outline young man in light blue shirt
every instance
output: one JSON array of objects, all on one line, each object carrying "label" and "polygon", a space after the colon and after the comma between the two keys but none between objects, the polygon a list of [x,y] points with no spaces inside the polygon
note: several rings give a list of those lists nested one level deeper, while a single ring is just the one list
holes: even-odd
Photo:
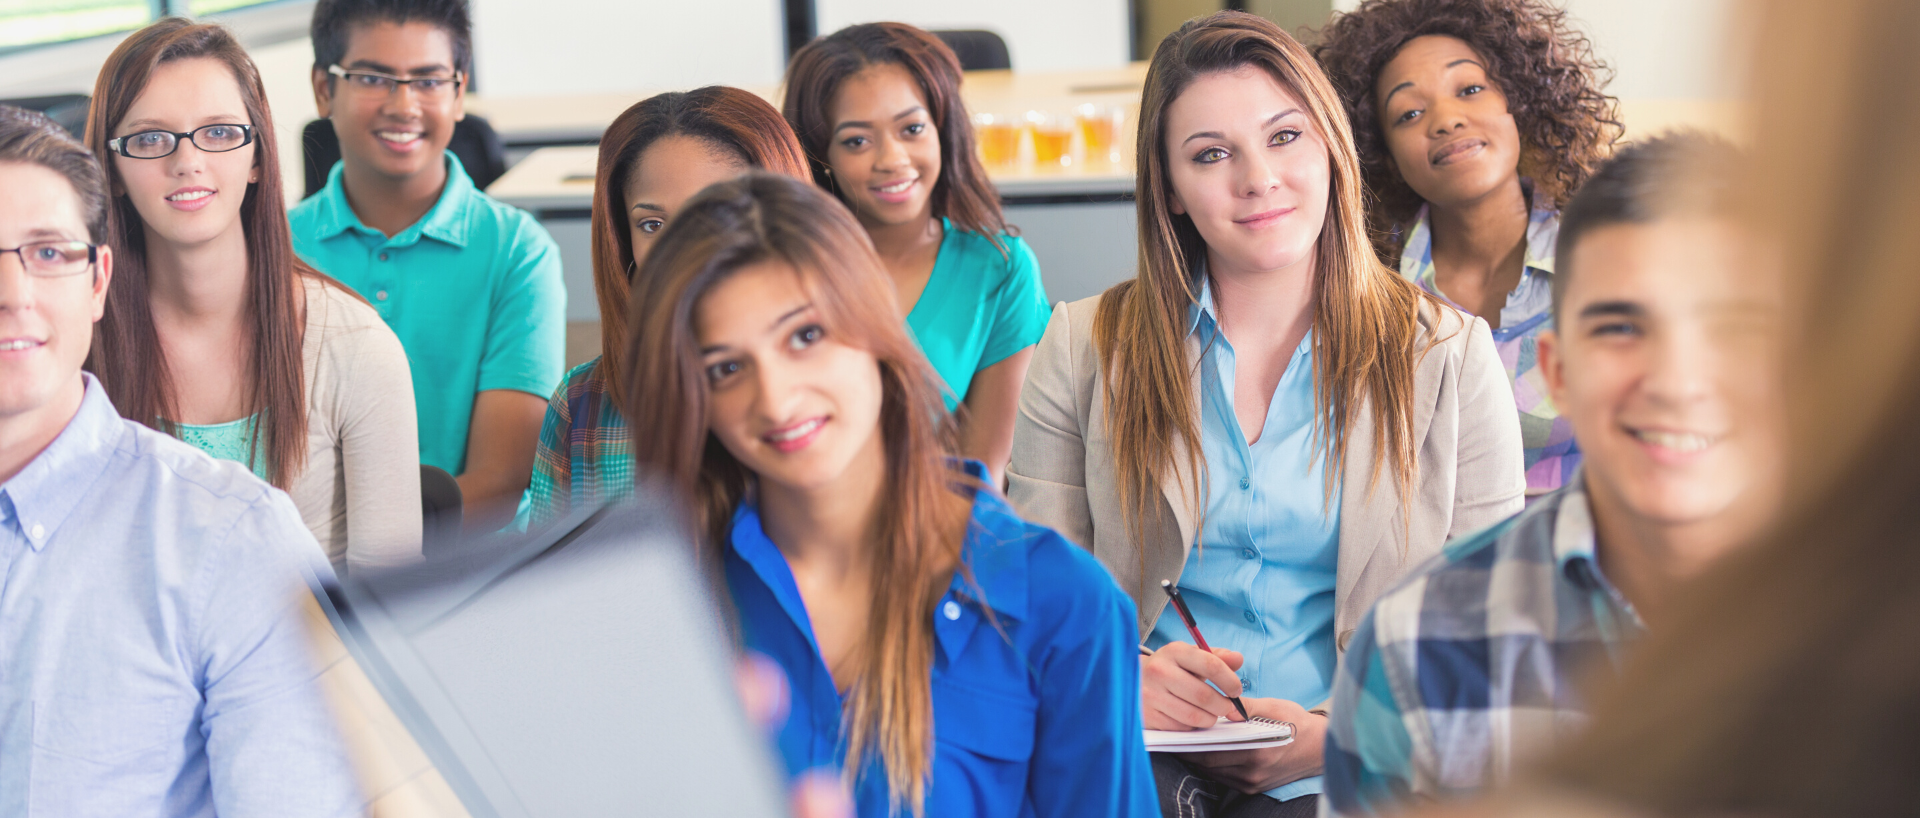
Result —
[{"label": "young man in light blue shirt", "polygon": [[557,246],[531,215],[491,199],[473,185],[456,157],[445,150],[463,113],[464,84],[471,71],[470,25],[466,0],[319,0],[310,29],[315,53],[312,80],[320,115],[332,122],[343,160],[332,169],[325,187],[290,211],[295,250],[303,259],[354,289],[369,301],[402,341],[412,368],[422,462],[455,474],[463,492],[469,531],[496,528],[510,517],[527,485],[548,397],[564,374],[565,292]]},{"label": "young man in light blue shirt", "polygon": [[359,813],[363,801],[318,688],[304,629],[301,600],[331,568],[289,499],[236,463],[214,460],[187,444],[120,417],[97,381],[82,371],[112,275],[111,253],[104,244],[106,188],[92,154],[39,114],[0,108],[0,288],[0,815],[225,816],[339,816]]}]

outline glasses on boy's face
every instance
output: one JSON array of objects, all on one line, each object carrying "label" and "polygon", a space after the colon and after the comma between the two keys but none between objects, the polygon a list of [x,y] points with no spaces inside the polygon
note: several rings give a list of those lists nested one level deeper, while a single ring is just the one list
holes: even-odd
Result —
[{"label": "glasses on boy's face", "polygon": [[391,95],[404,86],[410,87],[417,94],[425,98],[440,99],[450,97],[463,81],[463,77],[457,72],[451,76],[430,76],[403,78],[379,72],[360,70],[347,70],[336,64],[328,67],[328,73],[342,79],[347,88],[370,95]]},{"label": "glasses on boy's face", "polygon": [[15,248],[0,248],[0,257],[9,252],[18,255],[26,272],[30,275],[42,278],[55,278],[69,276],[86,271],[97,262],[98,245],[75,241],[46,241],[26,244]]},{"label": "glasses on boy's face", "polygon": [[215,153],[232,151],[245,146],[252,141],[252,126],[235,124],[212,124],[187,132],[170,132],[162,130],[148,130],[109,140],[107,144],[110,150],[128,158],[149,159],[163,158],[175,152],[181,140],[190,141],[201,151]]}]

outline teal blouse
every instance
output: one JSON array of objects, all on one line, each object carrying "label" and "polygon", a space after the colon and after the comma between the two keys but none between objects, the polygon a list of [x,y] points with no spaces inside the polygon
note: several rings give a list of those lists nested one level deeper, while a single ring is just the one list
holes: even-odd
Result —
[{"label": "teal blouse", "polygon": [[981,234],[956,229],[943,218],[945,232],[930,279],[905,321],[923,352],[947,386],[946,405],[951,412],[966,395],[975,373],[1038,343],[1051,314],[1036,258],[1022,238],[1000,235],[1006,253]]},{"label": "teal blouse", "polygon": [[254,448],[257,414],[246,418],[219,424],[203,425],[176,424],[177,437],[217,459],[225,459],[246,465],[263,480],[269,480],[266,458]]}]

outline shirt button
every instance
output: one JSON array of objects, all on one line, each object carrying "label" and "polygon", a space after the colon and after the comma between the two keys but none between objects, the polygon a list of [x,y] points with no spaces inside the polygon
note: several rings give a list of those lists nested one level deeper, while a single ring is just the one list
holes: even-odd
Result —
[{"label": "shirt button", "polygon": [[383,252],[378,255],[378,260],[383,262],[388,260],[389,256],[388,254]]},{"label": "shirt button", "polygon": [[1257,616],[1252,610],[1245,610],[1243,613],[1245,619],[1250,623],[1257,623]]},{"label": "shirt button", "polygon": [[376,300],[383,301],[388,300],[388,292],[384,290],[380,290],[375,293]]},{"label": "shirt button", "polygon": [[961,614],[961,608],[956,601],[948,600],[943,606],[942,611],[946,618],[950,620],[957,620]]},{"label": "shirt button", "polygon": [[1249,693],[1252,691],[1253,685],[1250,679],[1245,676],[1238,677],[1243,689],[1243,694]]},{"label": "shirt button", "polygon": [[32,538],[37,540],[43,538],[45,535],[45,527],[41,524],[34,524],[29,532],[31,537]]},{"label": "shirt button", "polygon": [[1254,550],[1249,548],[1243,549],[1242,554],[1243,558],[1250,560],[1256,558],[1257,554]]},{"label": "shirt button", "polygon": [[1243,477],[1240,481],[1239,485],[1242,490],[1246,490],[1250,488],[1250,480]]}]

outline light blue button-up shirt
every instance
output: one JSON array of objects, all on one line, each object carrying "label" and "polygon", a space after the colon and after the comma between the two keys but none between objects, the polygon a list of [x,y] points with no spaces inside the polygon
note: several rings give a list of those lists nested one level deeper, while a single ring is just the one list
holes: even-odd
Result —
[{"label": "light blue button-up shirt", "polygon": [[[1246,659],[1239,673],[1246,696],[1287,699],[1309,708],[1327,699],[1335,668],[1334,609],[1338,531],[1338,494],[1327,504],[1324,464],[1314,444],[1313,335],[1310,331],[1298,345],[1272,397],[1259,440],[1249,445],[1234,412],[1235,354],[1232,346],[1218,328],[1209,284],[1203,283],[1199,302],[1190,310],[1190,329],[1206,350],[1200,370],[1201,406],[1200,430],[1205,454],[1207,506],[1199,546],[1192,549],[1177,583],[1210,646],[1240,651]],[[1158,620],[1147,644],[1155,648],[1172,641],[1193,642],[1171,605]],[[1322,791],[1322,779],[1317,775],[1270,790],[1266,794],[1282,801]]]},{"label": "light blue button-up shirt", "polygon": [[306,641],[299,597],[331,569],[290,500],[235,463],[215,460],[185,443],[121,418],[90,374],[82,406],[61,434],[23,470],[0,486],[0,816],[329,816],[357,814],[362,801],[339,738],[314,682],[317,675]]}]

